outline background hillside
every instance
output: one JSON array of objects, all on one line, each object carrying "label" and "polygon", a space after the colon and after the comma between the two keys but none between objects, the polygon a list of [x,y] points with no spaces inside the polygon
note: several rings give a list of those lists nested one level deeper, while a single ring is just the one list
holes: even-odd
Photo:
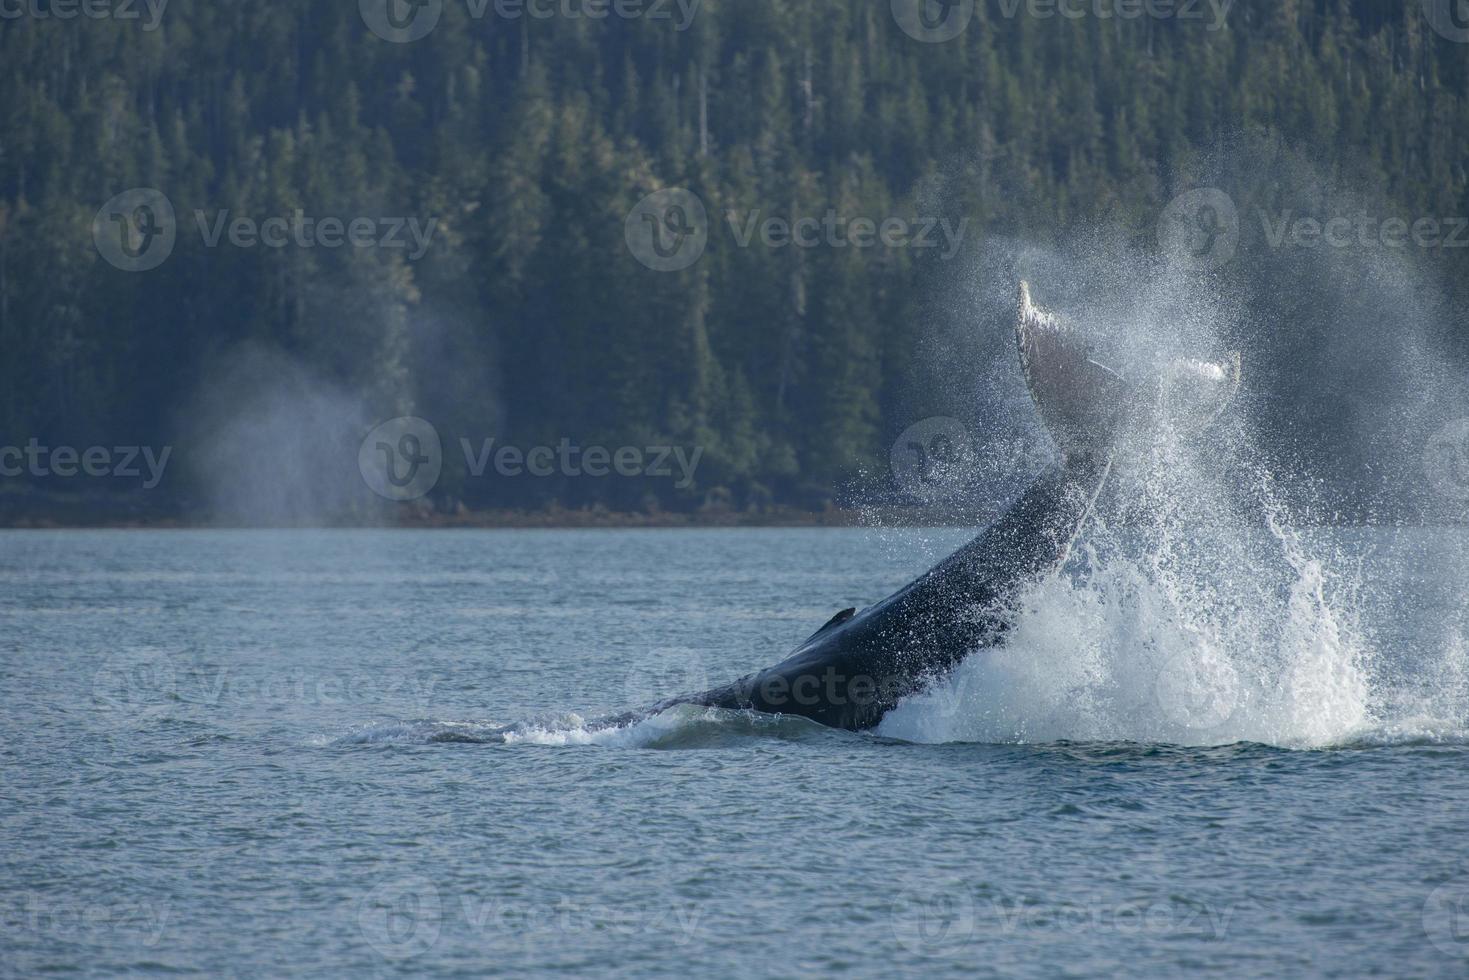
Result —
[{"label": "background hillside", "polygon": [[[472,479],[456,449],[432,498],[438,505],[695,509],[714,500],[820,506],[885,473],[894,438],[918,419],[951,413],[999,438],[1019,432],[983,395],[1013,278],[1046,271],[1058,306],[1155,278],[1136,269],[1158,250],[1159,217],[1179,193],[1221,187],[1240,207],[1240,257],[1186,278],[1230,309],[1229,332],[1262,363],[1312,366],[1309,386],[1263,374],[1264,418],[1284,419],[1280,453],[1318,462],[1344,507],[1374,507],[1360,459],[1375,439],[1423,440],[1386,409],[1362,412],[1363,390],[1403,391],[1420,367],[1390,335],[1395,316],[1414,321],[1413,358],[1461,356],[1469,247],[1382,249],[1368,255],[1269,248],[1270,222],[1283,213],[1469,216],[1469,47],[1435,30],[1418,1],[1239,0],[1222,23],[1191,19],[1043,18],[984,1],[958,38],[927,44],[905,33],[886,0],[704,0],[684,30],[675,4],[668,19],[481,17],[452,0],[427,38],[394,44],[372,33],[355,3],[171,0],[159,21],[5,19],[0,32],[0,444],[175,445],[159,508],[289,519],[356,499],[336,489],[336,453],[381,420],[410,413],[433,421],[449,447],[494,437],[498,444],[701,447],[697,479]],[[196,218],[292,216],[435,219],[427,249],[209,246]],[[957,248],[741,246],[734,220],[836,216],[966,223]],[[116,269],[94,246],[93,222],[108,199],[135,186],[161,190],[177,214],[177,242],[165,263],[145,272]],[[688,269],[655,272],[629,248],[629,214],[650,192],[685,187],[707,208],[708,248]],[[1361,375],[1362,363],[1388,364],[1386,379]]]}]

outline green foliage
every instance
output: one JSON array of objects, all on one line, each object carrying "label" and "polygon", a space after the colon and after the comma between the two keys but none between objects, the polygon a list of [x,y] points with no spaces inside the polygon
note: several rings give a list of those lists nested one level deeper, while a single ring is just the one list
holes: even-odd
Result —
[{"label": "green foliage", "polygon": [[[949,43],[921,44],[900,31],[885,0],[705,0],[687,32],[667,20],[503,19],[448,0],[436,31],[414,44],[385,43],[365,28],[354,2],[172,0],[156,32],[127,21],[8,19],[0,28],[0,433],[6,439],[163,441],[182,425],[209,363],[247,345],[276,348],[328,383],[357,392],[377,418],[413,411],[432,417],[449,437],[498,435],[502,442],[704,446],[700,486],[661,502],[694,507],[717,484],[743,498],[790,497],[881,465],[910,373],[921,285],[945,259],[910,249],[740,246],[727,218],[969,217],[971,248],[986,234],[1051,240],[1079,221],[1156,214],[1206,150],[1233,132],[1262,126],[1341,161],[1343,169],[1427,214],[1469,214],[1469,47],[1435,36],[1415,2],[1239,0],[1221,31],[1193,21],[1036,19],[984,0],[965,33]],[[299,209],[314,217],[399,216],[439,221],[429,252],[416,262],[394,249],[206,248],[194,215],[289,216]],[[106,199],[136,185],[162,189],[178,213],[179,243],[163,267],[141,274],[112,269],[91,246],[91,218]],[[707,205],[709,250],[691,269],[661,274],[639,265],[624,241],[624,218],[646,193],[686,186]],[[602,501],[635,507],[610,482],[517,484],[515,503]]]}]

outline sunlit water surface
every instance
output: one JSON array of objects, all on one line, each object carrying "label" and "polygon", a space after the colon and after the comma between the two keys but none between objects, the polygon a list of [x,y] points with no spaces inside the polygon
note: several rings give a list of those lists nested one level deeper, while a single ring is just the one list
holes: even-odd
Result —
[{"label": "sunlit water surface", "polygon": [[1253,566],[1208,587],[1189,574],[1082,551],[1067,574],[1034,590],[1008,649],[975,655],[946,685],[893,713],[876,736],[833,732],[799,721],[681,709],[619,729],[596,720],[772,663],[838,609],[879,599],[964,537],[963,531],[774,530],[442,532],[19,532],[0,534],[0,882],[0,971],[393,974],[789,975],[830,968],[868,977],[915,969],[938,975],[1463,975],[1469,971],[1469,761],[1464,638],[1464,531],[1317,531],[1284,542],[1260,533],[1251,548],[1282,549],[1278,581]]}]

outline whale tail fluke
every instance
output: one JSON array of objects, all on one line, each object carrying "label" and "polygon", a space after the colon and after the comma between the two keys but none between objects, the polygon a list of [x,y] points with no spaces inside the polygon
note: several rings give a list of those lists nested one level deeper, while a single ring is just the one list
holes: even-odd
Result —
[{"label": "whale tail fluke", "polygon": [[1218,361],[1179,359],[1164,363],[1139,382],[1099,360],[1079,330],[1059,316],[1034,304],[1028,282],[1019,282],[1016,336],[1022,370],[1034,403],[1055,444],[1068,463],[1107,456],[1124,423],[1163,422],[1183,431],[1202,429],[1214,421],[1232,401],[1240,386],[1241,362],[1237,351]]}]

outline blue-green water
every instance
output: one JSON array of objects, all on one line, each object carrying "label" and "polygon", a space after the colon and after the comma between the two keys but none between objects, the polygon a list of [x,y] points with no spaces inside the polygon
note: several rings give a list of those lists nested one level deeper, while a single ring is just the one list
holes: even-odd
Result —
[{"label": "blue-green water", "polygon": [[30,976],[46,973],[774,975],[835,969],[858,975],[1327,975],[1462,976],[1469,972],[1469,762],[1461,531],[1341,532],[1283,544],[1280,561],[1221,575],[1212,592],[1185,575],[1150,577],[1098,554],[1033,593],[1010,648],[974,656],[943,689],[894,713],[877,736],[826,731],[801,721],[681,710],[622,729],[599,729],[595,719],[771,664],[836,610],[877,600],[964,536],[961,532],[696,530],[520,532],[26,532],[0,534],[0,883],[0,972]]}]

